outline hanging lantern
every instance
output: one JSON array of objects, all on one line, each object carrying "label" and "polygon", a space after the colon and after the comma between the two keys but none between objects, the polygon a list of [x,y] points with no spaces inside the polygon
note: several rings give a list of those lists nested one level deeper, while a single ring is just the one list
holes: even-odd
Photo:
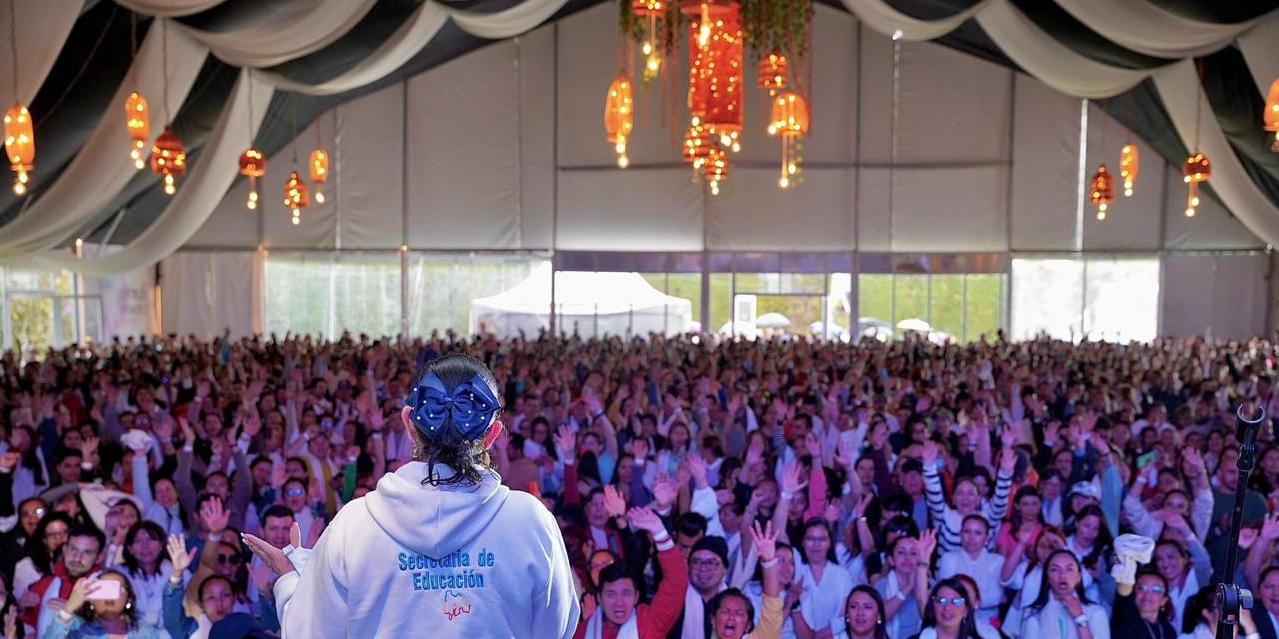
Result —
[{"label": "hanging lantern", "polygon": [[768,91],[770,96],[775,96],[777,92],[786,88],[786,77],[788,66],[788,60],[784,54],[774,51],[761,59],[758,73],[757,82],[759,87]]},{"label": "hanging lantern", "polygon": [[16,195],[20,196],[26,193],[29,180],[29,172],[34,171],[35,144],[32,118],[26,106],[17,102],[5,113],[4,120],[5,148],[12,171],[16,173],[13,190]]},{"label": "hanging lantern", "polygon": [[151,155],[151,167],[152,171],[163,178],[165,194],[172,195],[176,192],[176,178],[184,176],[186,169],[186,155],[182,141],[173,132],[170,128],[166,127],[154,144]]},{"label": "hanging lantern", "polygon": [[729,163],[726,150],[716,145],[710,145],[708,154],[702,169],[704,178],[709,184],[712,195],[718,195],[720,190],[719,184],[728,177]]},{"label": "hanging lantern", "polygon": [[704,125],[719,144],[736,152],[740,151],[739,136],[743,126],[744,50],[739,4],[735,3],[714,3],[704,2],[698,5],[686,4],[683,10],[688,13],[695,5],[700,15],[690,22],[690,62],[689,107],[696,124]]},{"label": "hanging lantern", "polygon": [[705,128],[699,125],[691,125],[685,134],[683,146],[683,154],[684,160],[692,165],[695,172],[700,170],[710,155],[714,143]]},{"label": "hanging lantern", "polygon": [[315,148],[310,155],[310,167],[309,174],[312,181],[316,186],[315,191],[315,200],[317,204],[323,204],[325,201],[325,195],[323,189],[323,185],[327,182],[329,175],[329,155],[323,148]]},{"label": "hanging lantern", "polygon": [[139,93],[135,91],[128,96],[125,103],[126,121],[126,127],[131,140],[130,157],[138,171],[145,168],[145,147],[150,136],[148,105],[146,99]]},{"label": "hanging lantern", "polygon": [[772,103],[770,122],[767,129],[768,135],[780,137],[782,142],[782,163],[778,186],[784,189],[789,188],[798,173],[797,139],[808,135],[810,122],[808,107],[805,99],[799,94],[792,92],[784,92],[776,97]]},{"label": "hanging lantern", "polygon": [[239,158],[240,174],[248,177],[250,185],[246,207],[251,210],[255,210],[259,199],[256,182],[258,178],[263,177],[267,170],[267,162],[262,150],[250,146]]},{"label": "hanging lantern", "polygon": [[1264,130],[1273,134],[1271,150],[1279,153],[1279,78],[1277,78],[1270,87],[1263,114],[1264,126]]},{"label": "hanging lantern", "polygon": [[1097,219],[1102,220],[1106,219],[1109,204],[1113,201],[1114,197],[1113,179],[1105,164],[1101,164],[1092,178],[1090,185],[1090,201],[1097,206]]},{"label": "hanging lantern", "polygon": [[1122,147],[1121,152],[1120,164],[1121,170],[1120,176],[1123,181],[1124,193],[1124,197],[1131,197],[1133,193],[1133,187],[1138,176],[1139,170],[1139,153],[1135,144],[1127,143]]},{"label": "hanging lantern", "polygon": [[617,154],[617,163],[620,168],[626,168],[629,164],[627,153],[627,140],[633,129],[634,119],[633,93],[631,84],[625,76],[617,76],[610,85],[606,99],[604,114],[604,124],[608,142],[612,143]]},{"label": "hanging lantern", "polygon": [[300,176],[297,171],[292,171],[284,186],[284,204],[291,210],[291,221],[294,226],[300,224],[300,210],[309,206],[309,199],[307,186]]},{"label": "hanging lantern", "polygon": [[1211,165],[1206,156],[1197,152],[1186,159],[1183,169],[1184,182],[1188,184],[1187,207],[1185,211],[1186,217],[1193,217],[1196,213],[1199,204],[1198,185],[1209,181],[1211,174]]},{"label": "hanging lantern", "polygon": [[662,16],[665,6],[662,0],[632,0],[632,12],[638,17],[645,19],[645,25],[641,40],[641,51],[645,59],[644,70],[642,76],[646,83],[659,75],[661,67],[661,58],[657,40],[659,36],[657,25],[657,20]]}]

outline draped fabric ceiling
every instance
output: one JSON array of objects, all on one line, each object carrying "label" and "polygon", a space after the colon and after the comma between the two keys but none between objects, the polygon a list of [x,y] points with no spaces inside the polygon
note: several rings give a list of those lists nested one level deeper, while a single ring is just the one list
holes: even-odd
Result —
[{"label": "draped fabric ceiling", "polygon": [[[335,106],[420,73],[496,39],[509,38],[600,1],[594,0],[280,0],[269,3],[237,0],[48,0],[16,3],[17,63],[0,47],[0,92],[15,86],[36,117],[38,153],[31,194],[19,200],[6,191],[0,198],[0,264],[41,263],[95,273],[125,272],[154,263],[185,244],[207,220],[237,177],[237,155],[252,142],[272,155],[318,115]],[[1195,147],[1207,154],[1215,166],[1210,191],[1250,230],[1267,243],[1279,243],[1279,161],[1260,125],[1264,94],[1279,71],[1279,15],[1266,0],[1221,3],[1210,0],[831,0],[854,15],[873,31],[914,41],[931,40],[1025,71],[1065,94],[1093,99],[1175,165]],[[151,132],[158,135],[169,118],[188,148],[191,169],[172,198],[164,195],[150,172],[135,172],[126,160],[127,138],[121,118],[123,101],[135,89],[151,101]],[[63,248],[77,236],[120,247],[77,262]],[[8,29],[8,12],[0,12],[0,29]]]}]

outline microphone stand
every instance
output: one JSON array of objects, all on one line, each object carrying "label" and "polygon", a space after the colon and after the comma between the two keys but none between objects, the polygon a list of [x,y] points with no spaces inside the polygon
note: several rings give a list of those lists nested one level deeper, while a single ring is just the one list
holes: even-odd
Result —
[{"label": "microphone stand", "polygon": [[1237,624],[1240,608],[1252,610],[1254,601],[1251,591],[1239,585],[1235,580],[1239,551],[1239,539],[1242,526],[1244,504],[1249,476],[1255,465],[1257,454],[1257,438],[1260,425],[1266,420],[1265,407],[1258,404],[1258,416],[1251,420],[1244,417],[1242,403],[1237,410],[1236,439],[1241,443],[1237,462],[1238,476],[1231,518],[1230,536],[1224,575],[1224,582],[1217,584],[1215,603],[1218,619],[1216,639],[1234,639],[1235,632],[1233,626]]}]

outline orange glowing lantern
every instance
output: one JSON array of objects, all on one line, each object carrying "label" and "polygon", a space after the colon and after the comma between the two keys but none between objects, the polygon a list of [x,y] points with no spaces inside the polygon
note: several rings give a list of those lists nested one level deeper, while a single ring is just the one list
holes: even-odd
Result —
[{"label": "orange glowing lantern", "polygon": [[1138,176],[1139,170],[1139,153],[1135,144],[1129,143],[1123,146],[1121,150],[1120,166],[1121,168],[1120,176],[1123,181],[1124,193],[1125,197],[1131,197],[1133,193],[1133,187]]},{"label": "orange glowing lantern", "polygon": [[152,171],[163,178],[165,194],[172,195],[176,192],[176,178],[184,176],[186,169],[186,155],[182,140],[167,126],[154,143],[151,155],[151,165]]},{"label": "orange glowing lantern", "polygon": [[710,155],[713,145],[713,141],[706,129],[699,125],[692,125],[686,132],[683,145],[683,156],[685,161],[691,163],[695,171],[700,170]]},{"label": "orange glowing lantern", "polygon": [[142,170],[145,166],[144,150],[150,135],[148,105],[146,99],[139,93],[135,91],[128,96],[125,104],[126,126],[131,142],[130,157],[134,164],[136,169]]},{"label": "orange glowing lantern", "polygon": [[259,197],[257,189],[257,178],[263,177],[267,170],[267,162],[262,150],[251,146],[242,155],[239,160],[240,174],[248,177],[250,185],[246,207],[251,210],[256,210]]},{"label": "orange glowing lantern", "polygon": [[1102,220],[1106,219],[1108,207],[1114,198],[1114,188],[1113,179],[1105,164],[1101,164],[1092,178],[1090,185],[1090,201],[1097,206],[1097,219]]},{"label": "orange glowing lantern", "polygon": [[1199,184],[1209,181],[1211,174],[1211,164],[1204,154],[1197,152],[1186,159],[1183,169],[1183,180],[1188,186],[1187,207],[1185,211],[1186,217],[1193,217],[1196,213],[1200,201],[1197,193]]},{"label": "orange glowing lantern", "polygon": [[309,205],[309,199],[307,186],[297,171],[292,171],[284,186],[284,204],[291,210],[291,221],[294,226],[300,224],[300,211]]},{"label": "orange glowing lantern", "polygon": [[703,176],[709,184],[712,195],[718,195],[720,190],[719,184],[728,177],[729,169],[729,163],[726,150],[716,145],[710,145],[708,155],[702,167]]},{"label": "orange glowing lantern", "polygon": [[309,174],[312,181],[316,186],[314,198],[317,204],[323,204],[325,201],[325,194],[323,188],[329,177],[329,154],[322,148],[315,148],[310,155]]},{"label": "orange glowing lantern", "polygon": [[769,135],[780,137],[782,142],[782,165],[778,185],[781,189],[789,188],[798,171],[799,162],[796,139],[806,136],[809,132],[810,120],[808,106],[803,96],[793,92],[784,92],[776,97],[772,102],[771,116],[767,131]]},{"label": "orange glowing lantern", "polygon": [[29,172],[34,171],[35,144],[32,118],[25,104],[16,103],[5,113],[4,120],[5,148],[12,171],[16,173],[13,190],[16,195],[20,196],[26,193],[29,180]]},{"label": "orange glowing lantern", "polygon": [[777,52],[772,52],[760,61],[757,82],[760,88],[768,90],[770,97],[775,96],[777,92],[786,88],[786,78],[788,66],[788,60],[784,54]]},{"label": "orange glowing lantern", "polygon": [[617,76],[610,85],[606,99],[604,114],[604,122],[607,139],[614,147],[617,157],[617,163],[620,168],[626,168],[629,164],[627,153],[627,140],[633,129],[634,119],[633,91],[629,79],[624,76]]},{"label": "orange glowing lantern", "polygon": [[645,27],[641,40],[641,51],[645,58],[645,64],[642,77],[646,82],[657,77],[661,68],[661,58],[657,42],[658,36],[657,21],[664,11],[665,6],[662,0],[632,0],[632,11],[638,17],[645,18]]},{"label": "orange glowing lantern", "polygon": [[686,3],[682,10],[688,14],[695,8],[699,13],[698,17],[690,21],[690,74],[688,103],[694,124],[704,125],[713,137],[717,137],[720,144],[736,152],[740,150],[738,139],[743,126],[744,48],[739,6],[736,2],[724,3],[703,2],[699,4]]},{"label": "orange glowing lantern", "polygon": [[1271,150],[1279,153],[1279,77],[1272,84],[1269,90],[1263,114],[1264,126],[1264,130],[1274,134]]}]

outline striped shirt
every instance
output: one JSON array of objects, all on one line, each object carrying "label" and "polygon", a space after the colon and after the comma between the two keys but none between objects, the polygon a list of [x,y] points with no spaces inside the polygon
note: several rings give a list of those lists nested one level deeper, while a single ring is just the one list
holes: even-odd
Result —
[{"label": "striped shirt", "polygon": [[[937,546],[943,554],[961,548],[961,531],[964,517],[947,504],[940,475],[935,466],[926,466],[924,473],[926,499],[937,535]],[[986,519],[989,525],[987,549],[993,550],[997,532],[1006,511],[1012,483],[1011,473],[1006,475],[1002,471],[996,478],[994,491],[991,499],[982,501],[979,511]]]}]

